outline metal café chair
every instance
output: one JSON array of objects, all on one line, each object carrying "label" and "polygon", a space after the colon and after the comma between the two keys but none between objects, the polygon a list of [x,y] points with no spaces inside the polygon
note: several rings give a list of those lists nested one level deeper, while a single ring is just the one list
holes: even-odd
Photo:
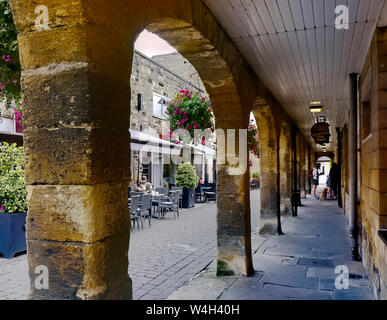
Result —
[{"label": "metal caf\u00e9 chair", "polygon": [[140,216],[138,211],[140,199],[140,196],[132,196],[130,205],[129,207],[131,223],[131,228],[132,230],[135,226],[135,222],[137,221],[138,228],[139,230],[139,218],[141,221],[141,216]]},{"label": "metal caf\u00e9 chair", "polygon": [[146,219],[148,219],[149,225],[150,228],[151,226],[151,218],[152,200],[152,196],[149,194],[143,194],[142,196],[141,203],[140,207],[137,210],[139,214],[141,220],[142,228],[143,230],[143,218]]},{"label": "metal caf\u00e9 chair", "polygon": [[179,204],[181,209],[182,207],[182,201],[183,191],[183,187],[173,186],[172,188],[171,186],[171,191],[180,191]]},{"label": "metal caf\u00e9 chair", "polygon": [[176,219],[176,213],[179,218],[179,205],[180,191],[176,190],[175,189],[172,196],[168,197],[163,197],[159,204],[163,218],[165,218],[165,214],[168,212],[173,212],[174,216],[174,219]]},{"label": "metal caf\u00e9 chair", "polygon": [[168,192],[169,192],[168,188],[156,188],[155,191],[157,193],[165,195],[163,196],[168,196]]},{"label": "metal caf\u00e9 chair", "polygon": [[208,202],[212,201],[216,202],[217,199],[216,186],[215,184],[213,187],[209,187],[209,191],[205,191],[204,194],[205,194],[206,202]]}]

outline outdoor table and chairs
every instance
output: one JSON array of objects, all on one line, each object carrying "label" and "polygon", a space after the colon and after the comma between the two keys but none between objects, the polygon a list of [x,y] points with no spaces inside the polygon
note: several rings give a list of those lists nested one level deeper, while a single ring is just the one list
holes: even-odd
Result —
[{"label": "outdoor table and chairs", "polygon": [[152,199],[153,215],[155,214],[156,209],[157,207],[158,217],[159,219],[160,217],[160,209],[159,204],[162,198],[166,196],[165,195],[160,193],[157,193],[152,195]]},{"label": "outdoor table and chairs", "polygon": [[199,193],[198,191],[195,195],[198,202],[202,203],[207,201],[207,199],[205,193],[211,191],[211,187],[200,186],[198,187]]},{"label": "outdoor table and chairs", "polygon": [[173,192],[172,196],[168,197],[163,196],[160,200],[159,205],[160,213],[162,218],[164,219],[166,214],[173,211],[174,219],[176,219],[176,213],[178,218],[179,216],[179,204],[180,192],[181,191],[177,190]]},{"label": "outdoor table and chairs", "polygon": [[[175,220],[179,215],[179,205],[182,195],[179,187],[173,190],[165,188],[157,188],[155,192],[151,193],[139,192],[130,192],[128,195],[128,202],[131,221],[131,229],[135,228],[136,224],[139,231],[141,223],[141,229],[144,229],[144,220],[148,220],[149,226],[151,228],[151,218],[156,217],[163,220],[168,213],[173,213]],[[156,215],[156,207],[158,215]]]},{"label": "outdoor table and chairs", "polygon": [[142,230],[143,228],[143,219],[148,219],[149,225],[151,227],[151,218],[152,200],[152,196],[148,194],[143,193],[133,192],[131,194],[131,198],[128,198],[129,202],[129,208],[131,221],[134,228],[137,221],[138,229],[140,229],[140,221]]}]

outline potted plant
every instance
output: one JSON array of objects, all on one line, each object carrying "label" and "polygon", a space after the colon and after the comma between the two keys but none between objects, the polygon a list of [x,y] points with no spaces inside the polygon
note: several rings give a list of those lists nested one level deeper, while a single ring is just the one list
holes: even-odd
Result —
[{"label": "potted plant", "polygon": [[256,172],[252,174],[252,183],[257,187],[255,188],[260,188],[260,173],[258,172]]},{"label": "potted plant", "polygon": [[199,179],[194,166],[189,163],[184,163],[179,165],[177,170],[176,177],[176,185],[183,188],[183,208],[191,208],[195,206],[195,190],[199,183]]},{"label": "potted plant", "polygon": [[5,258],[12,258],[17,253],[26,251],[26,242],[25,229],[27,205],[27,194],[26,185],[24,179],[24,151],[22,147],[18,147],[14,144],[10,145],[6,142],[0,144],[0,254]]}]

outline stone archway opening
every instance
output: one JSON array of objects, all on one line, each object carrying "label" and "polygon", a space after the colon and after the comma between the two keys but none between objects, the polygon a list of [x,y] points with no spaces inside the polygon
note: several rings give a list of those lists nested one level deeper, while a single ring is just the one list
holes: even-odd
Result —
[{"label": "stone archway opening", "polygon": [[319,179],[319,183],[322,187],[325,186],[326,186],[327,180],[327,178],[331,169],[331,166],[332,158],[327,156],[322,156],[317,159],[316,163],[321,165],[320,172],[322,174]]},{"label": "stone archway opening", "polygon": [[[180,208],[179,218],[175,219],[173,214],[167,214],[164,219],[159,219],[160,207],[154,202],[152,222],[150,228],[145,221],[143,230],[132,229],[129,253],[129,274],[133,282],[133,299],[165,299],[182,285],[216,259],[216,205],[210,196],[206,196],[205,192],[216,192],[216,170],[215,134],[203,143],[186,142],[175,145],[178,132],[174,131],[174,136],[168,136],[173,130],[167,110],[169,105],[182,90],[191,92],[199,98],[209,102],[209,96],[201,79],[194,66],[174,48],[161,38],[145,29],[138,37],[134,45],[131,81],[131,118],[130,122],[131,144],[131,177],[136,184],[145,176],[152,185],[153,191],[158,192],[173,190],[177,185],[176,177],[179,164],[188,162],[194,165],[200,182],[195,191],[195,203],[193,208]],[[189,133],[185,124],[185,132]],[[199,124],[204,133],[205,129]],[[195,116],[200,119],[201,114]],[[182,203],[186,202],[183,196]]]},{"label": "stone archway opening", "polygon": [[[259,233],[260,227],[261,214],[260,209],[261,204],[260,201],[261,175],[261,167],[260,144],[259,129],[257,134],[254,138],[252,132],[250,135],[252,141],[257,141],[257,144],[255,145],[253,150],[249,150],[250,181],[250,197],[251,219],[251,223],[252,233]],[[254,131],[258,128],[256,119],[253,112],[251,112],[250,117],[249,131]]]},{"label": "stone archway opening", "polygon": [[128,275],[128,255],[130,232],[130,219],[128,207],[128,188],[130,177],[130,77],[132,69],[134,41],[144,28],[159,35],[174,47],[195,67],[203,81],[214,107],[216,128],[228,133],[223,136],[217,135],[218,145],[228,146],[220,151],[226,161],[217,163],[217,275],[252,274],[248,156],[239,145],[229,148],[227,143],[235,130],[237,137],[248,125],[250,108],[259,92],[268,93],[264,87],[208,9],[201,1],[166,1],[161,4],[155,1],[118,1],[112,6],[100,1],[89,7],[85,1],[67,2],[52,1],[46,4],[50,14],[49,30],[39,30],[34,25],[34,4],[22,1],[12,1],[14,16],[19,33],[19,47],[23,72],[22,80],[25,98],[25,147],[29,210],[27,226],[28,255],[31,285],[37,276],[33,272],[37,266],[44,265],[49,269],[51,278],[50,289],[43,292],[31,287],[30,297],[36,299],[131,299],[131,281]]}]

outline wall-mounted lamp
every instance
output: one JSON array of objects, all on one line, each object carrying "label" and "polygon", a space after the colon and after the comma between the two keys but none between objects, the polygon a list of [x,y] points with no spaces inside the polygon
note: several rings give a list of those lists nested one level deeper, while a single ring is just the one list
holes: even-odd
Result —
[{"label": "wall-mounted lamp", "polygon": [[313,113],[318,113],[322,112],[322,109],[323,107],[320,101],[315,101],[317,102],[312,102],[310,106],[310,111]]}]

